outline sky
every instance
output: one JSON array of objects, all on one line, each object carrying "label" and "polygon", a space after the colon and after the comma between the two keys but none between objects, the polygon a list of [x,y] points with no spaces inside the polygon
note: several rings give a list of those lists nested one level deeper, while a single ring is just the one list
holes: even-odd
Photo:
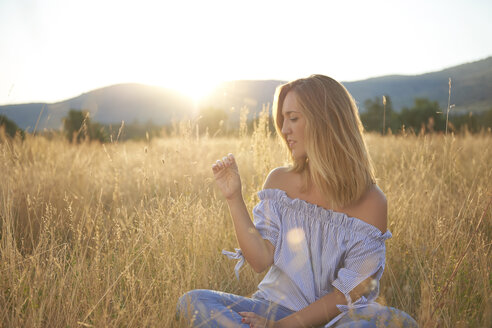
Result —
[{"label": "sky", "polygon": [[341,81],[352,81],[393,74],[416,75],[486,58],[492,55],[492,0],[371,0],[304,1],[276,0],[203,0],[199,1],[181,0],[133,0],[0,0],[0,105],[31,102],[57,102],[97,88],[120,83],[139,83],[160,86],[176,90],[198,100],[220,82],[244,79],[267,79],[292,80],[312,74],[324,74]]}]

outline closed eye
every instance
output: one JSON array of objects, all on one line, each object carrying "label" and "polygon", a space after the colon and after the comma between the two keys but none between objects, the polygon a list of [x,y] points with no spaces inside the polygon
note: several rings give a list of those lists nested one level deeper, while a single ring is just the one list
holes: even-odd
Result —
[{"label": "closed eye", "polygon": [[296,117],[294,118],[290,118],[290,121],[295,122],[299,119]]}]

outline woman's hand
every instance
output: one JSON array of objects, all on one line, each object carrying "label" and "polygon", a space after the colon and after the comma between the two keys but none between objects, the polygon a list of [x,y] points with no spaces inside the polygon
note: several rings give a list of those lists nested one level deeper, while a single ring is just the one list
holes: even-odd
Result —
[{"label": "woman's hand", "polygon": [[253,328],[274,328],[275,326],[275,322],[271,320],[267,320],[266,318],[260,316],[253,312],[239,312],[239,314],[243,317],[242,319],[242,323],[248,324]]},{"label": "woman's hand", "polygon": [[217,185],[225,198],[229,200],[239,196],[241,198],[241,182],[239,173],[237,165],[234,156],[231,154],[227,154],[229,155],[221,160],[217,160],[217,162],[211,166],[212,168]]}]

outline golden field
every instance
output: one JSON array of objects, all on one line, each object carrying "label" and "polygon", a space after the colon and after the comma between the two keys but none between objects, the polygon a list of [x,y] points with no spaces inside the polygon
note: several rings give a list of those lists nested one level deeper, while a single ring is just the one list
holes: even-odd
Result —
[{"label": "golden field", "polygon": [[[238,283],[233,272],[235,262],[220,254],[222,249],[232,250],[237,244],[227,206],[214,185],[210,165],[230,151],[236,155],[243,182],[243,195],[250,210],[258,200],[256,195],[270,169],[286,164],[286,154],[261,121],[253,134],[239,137],[199,137],[186,121],[169,138],[147,141],[104,144],[92,143],[73,145],[61,137],[27,136],[26,140],[0,141],[0,327],[179,327],[174,317],[176,300],[186,291],[197,288],[214,289],[244,295],[253,293],[262,277],[246,265]],[[386,194],[389,205],[389,228],[394,237],[387,242],[387,264],[381,283],[380,302],[404,310],[416,318],[421,327],[492,327],[492,206],[485,210],[492,196],[492,133],[478,135],[366,136],[374,164],[379,185]]]}]

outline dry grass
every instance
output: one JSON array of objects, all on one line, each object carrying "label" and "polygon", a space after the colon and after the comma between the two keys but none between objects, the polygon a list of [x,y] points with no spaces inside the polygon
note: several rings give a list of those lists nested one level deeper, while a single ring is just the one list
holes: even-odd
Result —
[{"label": "dry grass", "polygon": [[[214,187],[210,167],[215,160],[229,152],[236,154],[243,178],[243,192],[249,209],[257,202],[256,194],[269,170],[284,163],[285,155],[262,125],[252,135],[234,139],[218,138],[197,138],[188,124],[182,123],[175,137],[138,143],[70,145],[63,139],[28,136],[26,141],[0,142],[0,327],[155,327],[177,327],[174,315],[176,301],[183,292],[196,288],[209,288],[245,295],[253,293],[261,277],[246,266],[237,282],[232,271],[235,263],[222,256],[219,251],[237,246],[227,207]],[[425,327],[490,327],[492,323],[492,217],[490,209],[476,227],[491,193],[492,171],[492,135],[450,137],[438,136],[367,136],[381,187],[389,200],[389,227],[394,237],[388,241],[387,267],[383,276],[380,302],[408,311]],[[466,249],[466,253],[451,282],[449,278]],[[437,306],[442,294],[443,303]]]}]

